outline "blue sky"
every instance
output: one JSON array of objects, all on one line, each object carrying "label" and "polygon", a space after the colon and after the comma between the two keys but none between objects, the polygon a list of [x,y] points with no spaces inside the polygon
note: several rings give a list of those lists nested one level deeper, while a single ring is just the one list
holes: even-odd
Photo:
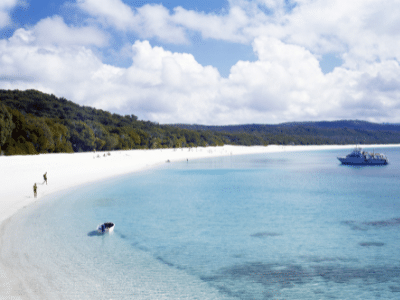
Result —
[{"label": "blue sky", "polygon": [[36,89],[86,105],[122,114],[135,114],[141,119],[162,123],[221,124],[265,123],[346,119],[359,119],[377,122],[399,122],[400,97],[400,22],[398,18],[400,9],[395,0],[380,1],[374,0],[221,0],[162,1],[138,0],[1,0],[0,5],[0,89]]}]

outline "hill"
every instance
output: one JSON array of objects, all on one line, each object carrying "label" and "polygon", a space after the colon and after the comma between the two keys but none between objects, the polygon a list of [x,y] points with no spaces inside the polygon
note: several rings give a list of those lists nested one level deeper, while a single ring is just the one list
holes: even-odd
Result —
[{"label": "hill", "polygon": [[173,148],[222,145],[226,144],[239,145],[296,144],[304,145],[331,144],[355,144],[400,143],[400,126],[396,124],[378,124],[361,121],[306,122],[285,123],[276,125],[257,125],[211,126],[178,124],[168,125],[161,125],[152,122],[138,120],[136,115],[127,115],[123,116],[105,111],[76,104],[64,98],[60,98],[34,90],[21,91],[17,90],[0,90],[0,153],[8,155],[19,154],[30,154],[60,152],[100,151],[131,149]]},{"label": "hill", "polygon": [[264,131],[273,130],[279,128],[283,129],[286,128],[302,128],[300,127],[308,128],[331,129],[344,129],[344,128],[360,130],[379,131],[400,131],[400,124],[380,124],[357,120],[340,120],[336,121],[330,121],[308,122],[297,122],[283,123],[275,125],[259,124],[236,125],[214,126],[198,125],[176,124],[171,124],[171,126],[194,130],[207,130],[225,132],[245,132]]},{"label": "hill", "polygon": [[[30,154],[60,152],[101,151],[132,149],[172,148],[221,145],[228,144],[237,144],[233,139],[240,140],[234,135],[228,135],[216,132],[180,129],[172,126],[162,125],[147,121],[141,121],[134,115],[127,115],[123,116],[98,109],[78,105],[64,98],[60,98],[34,90],[21,91],[17,90],[0,90],[0,152],[7,155],[18,154]],[[260,144],[264,142],[245,134],[246,139]]]},{"label": "hill", "polygon": [[399,143],[400,131],[400,124],[380,124],[356,120],[339,120],[341,121],[301,122],[284,123],[275,125],[254,124],[242,125],[214,126],[175,124],[170,125],[179,128],[193,130],[202,130],[225,133],[235,133],[250,134],[258,137],[270,144],[357,144],[381,144]]}]

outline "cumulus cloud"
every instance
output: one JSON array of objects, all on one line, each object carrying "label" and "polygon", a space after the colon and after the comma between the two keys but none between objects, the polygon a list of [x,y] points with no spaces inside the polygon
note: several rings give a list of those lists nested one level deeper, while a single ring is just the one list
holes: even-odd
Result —
[{"label": "cumulus cloud", "polygon": [[176,44],[182,43],[186,43],[187,39],[185,31],[180,25],[176,23],[172,20],[168,10],[164,6],[160,5],[145,5],[137,10],[135,25],[137,25],[134,29],[139,33],[141,37],[145,38],[149,38],[156,37],[163,41]]},{"label": "cumulus cloud", "polygon": [[[395,121],[399,112],[400,80],[400,67],[396,59],[373,63],[362,69],[337,68],[329,74],[322,73],[316,56],[305,47],[284,42],[274,37],[261,37],[254,39],[253,48],[257,61],[239,61],[231,68],[230,75],[226,78],[221,77],[216,67],[200,65],[191,54],[166,51],[161,47],[154,47],[147,41],[136,41],[132,46],[132,64],[125,68],[105,64],[85,45],[76,46],[72,41],[64,44],[56,40],[52,43],[39,43],[42,32],[38,24],[30,29],[18,29],[10,39],[0,41],[0,88],[21,89],[34,88],[73,100],[78,103],[125,114],[136,114],[142,119],[165,123],[237,124],[242,123],[275,123],[290,121],[353,118],[367,119],[373,121]],[[56,17],[42,22],[53,22],[63,29],[74,33],[78,28],[65,27],[59,18]],[[79,34],[75,34],[79,42]]]},{"label": "cumulus cloud", "polygon": [[347,67],[354,68],[365,62],[369,63],[381,59],[400,58],[399,19],[400,8],[397,4],[397,0],[380,1],[372,0],[334,0],[330,1],[318,0],[298,0],[294,1],[276,0],[230,0],[228,9],[219,14],[188,10],[178,6],[171,12],[162,5],[151,5],[147,4],[139,8],[132,8],[120,0],[77,0],[78,7],[86,12],[99,22],[103,24],[120,30],[133,32],[143,39],[157,38],[163,42],[179,44],[188,42],[188,35],[191,31],[200,33],[204,39],[214,39],[237,43],[252,43],[256,38],[264,36],[273,37],[286,42],[304,47],[313,53],[320,56],[327,53],[339,53]]},{"label": "cumulus cloud", "polygon": [[319,54],[336,52],[341,54],[346,67],[357,68],[360,64],[373,62],[378,59],[384,60],[393,58],[400,59],[400,42],[399,37],[400,31],[394,28],[398,28],[399,22],[397,17],[400,9],[395,0],[381,2],[374,0],[362,1],[358,0],[352,1],[338,0],[326,1],[318,0],[314,1],[302,0],[296,0],[297,6],[289,13],[283,14],[272,22],[251,26],[247,29],[255,36],[260,35],[270,35],[287,42],[305,47],[314,53]]},{"label": "cumulus cloud", "polygon": [[133,46],[133,65],[128,68],[120,68],[105,64],[90,50],[84,47],[69,47],[54,45],[39,45],[32,42],[36,39],[35,30],[31,31],[20,29],[9,39],[0,41],[0,87],[8,89],[24,89],[33,88],[65,97],[82,104],[115,111],[135,113],[145,119],[156,120],[160,115],[161,121],[172,121],[173,116],[181,115],[183,119],[201,121],[201,115],[215,95],[216,88],[211,86],[216,85],[220,78],[218,71],[212,67],[204,67],[197,63],[192,55],[184,53],[173,53],[158,47],[151,47],[148,41],[136,42]]},{"label": "cumulus cloud", "polygon": [[112,27],[125,32],[134,32],[142,38],[157,38],[162,41],[176,44],[187,43],[187,39],[185,31],[182,27],[172,21],[168,9],[161,5],[153,4],[147,4],[137,9],[133,9],[120,0],[77,0],[77,6],[103,25]]},{"label": "cumulus cloud", "polygon": [[77,0],[77,4],[79,8],[85,11],[90,15],[97,18],[101,23],[109,25],[114,26],[118,29],[122,30],[126,30],[134,25],[134,21],[135,17],[134,13],[131,8],[120,0]]},{"label": "cumulus cloud", "polygon": [[107,45],[107,38],[105,34],[94,26],[76,27],[66,25],[62,17],[58,16],[53,16],[39,21],[34,27],[32,31],[36,38],[36,41],[41,44],[56,45],[94,45],[100,47]]},{"label": "cumulus cloud", "polygon": [[191,30],[200,32],[204,38],[210,38],[227,41],[244,43],[249,41],[249,37],[245,36],[242,31],[249,24],[250,20],[244,11],[239,7],[232,7],[227,15],[206,14],[201,12],[191,11],[185,9],[181,7],[174,8],[174,14],[170,17],[173,22]]},{"label": "cumulus cloud", "polygon": [[[372,0],[350,1],[297,0],[289,9],[287,0],[230,0],[230,7],[222,14],[198,12],[178,7],[171,12],[161,5],[147,5],[134,9],[119,0],[78,0],[77,5],[93,18],[83,26],[67,25],[60,16],[45,18],[32,27],[16,30],[11,38],[0,40],[0,88],[21,89],[34,88],[68,98],[78,103],[125,114],[136,114],[142,119],[165,123],[235,124],[242,123],[278,123],[288,121],[351,119],[357,118],[380,122],[397,122],[400,109],[400,49],[396,17],[399,12],[394,0],[378,3]],[[107,46],[108,36],[103,32],[110,26],[116,30],[137,32],[140,37],[157,38],[169,43],[185,43],[189,31],[200,32],[203,37],[240,43],[251,43],[256,57],[255,61],[239,61],[231,67],[229,77],[223,78],[214,66],[201,66],[191,54],[166,51],[163,47],[152,46],[148,40],[136,41],[131,47],[131,64],[125,68],[105,64],[91,48]],[[345,63],[326,75],[322,72],[318,61],[323,53],[338,53]]]},{"label": "cumulus cloud", "polygon": [[25,45],[54,46],[95,46],[99,47],[106,46],[108,42],[108,38],[106,34],[94,27],[90,26],[75,27],[66,25],[62,17],[58,16],[54,16],[41,20],[34,26],[28,29],[20,28],[16,30],[10,40],[13,44],[17,44],[21,43]]},{"label": "cumulus cloud", "polygon": [[321,111],[314,85],[317,84],[321,87],[325,85],[325,78],[320,69],[319,64],[315,57],[307,50],[298,46],[285,44],[274,38],[263,37],[255,40],[253,44],[254,51],[257,53],[259,59],[255,62],[238,62],[232,69],[225,88],[229,89],[241,87],[242,92],[240,96],[236,93],[235,97],[241,101],[238,107],[243,105],[253,109],[255,113],[261,113],[272,121],[277,123],[284,114],[288,115],[306,117],[310,119],[315,118],[315,115]]},{"label": "cumulus cloud", "polygon": [[[32,88],[36,88],[48,92],[65,94],[63,91],[74,90],[73,84],[77,86],[77,92],[82,94],[82,90],[86,77],[88,74],[87,70],[95,70],[102,66],[101,61],[95,57],[91,51],[82,47],[67,47],[47,46],[39,45],[32,43],[35,39],[31,32],[20,29],[8,40],[2,40],[0,44],[0,62],[1,68],[0,75],[2,88],[17,88],[21,89]],[[65,86],[62,85],[65,81]]]}]

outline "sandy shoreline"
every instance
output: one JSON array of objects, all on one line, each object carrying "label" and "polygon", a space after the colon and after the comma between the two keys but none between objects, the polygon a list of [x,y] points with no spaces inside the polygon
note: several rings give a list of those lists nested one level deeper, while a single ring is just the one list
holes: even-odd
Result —
[{"label": "sandy shoreline", "polygon": [[[220,147],[172,149],[137,150],[64,154],[47,154],[27,156],[8,156],[0,157],[1,170],[0,181],[2,185],[0,193],[0,224],[20,209],[36,201],[40,201],[43,197],[53,193],[69,189],[73,189],[81,185],[150,168],[164,163],[168,160],[172,162],[189,159],[208,158],[222,156],[291,151],[304,151],[353,148],[355,145],[335,146],[277,146],[273,145],[265,147],[259,146],[227,146]],[[399,147],[400,145],[366,145],[362,147],[372,147],[376,148],[387,147]],[[38,187],[38,198],[33,198],[33,186],[35,182]],[[47,171],[48,185],[44,184],[43,175]]]},{"label": "sandy shoreline", "polygon": [[[251,147],[239,146],[231,146],[199,148],[116,151],[91,153],[58,154],[47,154],[31,156],[18,156],[0,157],[0,163],[2,170],[0,174],[0,179],[2,186],[0,193],[0,248],[2,243],[8,243],[2,238],[3,226],[7,220],[19,210],[37,201],[42,201],[47,196],[61,191],[72,190],[82,185],[113,177],[148,169],[167,162],[174,162],[190,159],[209,158],[221,156],[296,151],[305,151],[338,149],[338,154],[342,154],[342,150],[351,149],[355,145],[337,146],[278,146],[272,145],[267,147],[255,146]],[[15,299],[26,299],[23,295],[16,293],[17,282],[11,282],[5,267],[6,263],[0,255],[0,299],[6,299],[10,296],[22,296]],[[400,147],[400,145],[362,145],[366,148]],[[38,187],[38,198],[33,198],[33,186],[35,182]],[[43,183],[43,175],[47,171],[48,184]]]}]

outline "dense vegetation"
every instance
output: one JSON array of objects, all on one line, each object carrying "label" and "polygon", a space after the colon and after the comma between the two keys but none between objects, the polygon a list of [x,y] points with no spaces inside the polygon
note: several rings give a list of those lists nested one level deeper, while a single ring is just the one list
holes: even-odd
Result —
[{"label": "dense vegetation", "polygon": [[[137,149],[162,148],[173,148],[223,145],[227,143],[235,143],[232,139],[242,139],[243,134],[237,136],[230,134],[226,135],[221,133],[201,130],[190,130],[152,123],[147,121],[138,121],[136,116],[132,115],[123,116],[88,107],[80,106],[68,100],[34,90],[20,91],[0,90],[0,151],[6,155],[21,154],[30,154],[60,152],[74,152],[100,150]],[[244,134],[250,140],[257,140],[250,135]]]},{"label": "dense vegetation", "polygon": [[337,144],[360,143],[400,143],[400,127],[395,125],[383,125],[357,121],[319,122],[315,123],[291,123],[276,125],[207,126],[193,125],[161,125],[146,121],[141,121],[134,115],[123,116],[88,107],[80,106],[68,100],[33,90],[21,91],[0,90],[0,151],[6,155],[103,150],[165,148],[173,148],[222,145],[226,144],[239,145],[298,144]]},{"label": "dense vegetation", "polygon": [[379,124],[362,121],[337,121],[327,122],[318,122],[286,123],[275,125],[259,125],[255,124],[249,125],[217,126],[187,125],[181,124],[173,125],[179,128],[191,130],[207,130],[215,132],[220,132],[240,134],[251,134],[270,144],[283,144],[308,145],[313,144],[315,145],[322,144],[385,144],[400,143],[400,124]]}]

